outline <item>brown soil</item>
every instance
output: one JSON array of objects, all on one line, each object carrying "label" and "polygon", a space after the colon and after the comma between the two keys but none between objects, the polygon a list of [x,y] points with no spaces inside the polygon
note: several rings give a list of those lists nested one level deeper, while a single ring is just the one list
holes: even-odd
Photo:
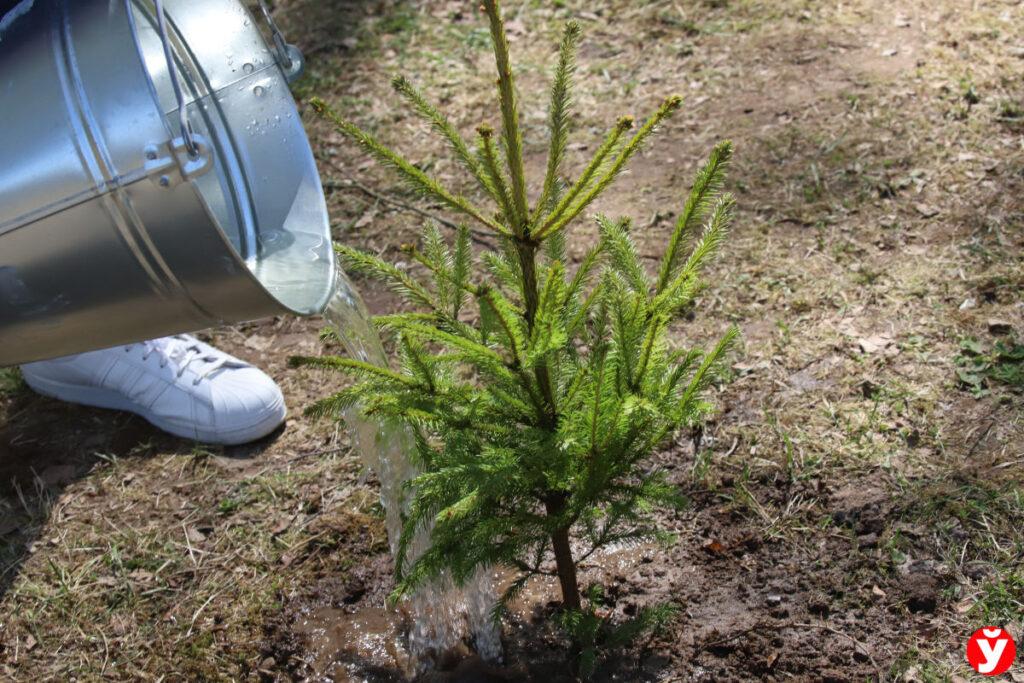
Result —
[{"label": "brown soil", "polygon": [[[745,336],[730,377],[713,396],[721,412],[700,432],[681,435],[654,458],[692,498],[689,509],[662,518],[679,540],[669,547],[639,547],[592,559],[581,580],[606,587],[609,615],[622,620],[649,603],[674,602],[680,615],[665,633],[604,660],[596,679],[627,681],[938,681],[970,678],[962,653],[967,634],[989,622],[1024,628],[1024,416],[1021,393],[994,382],[980,399],[958,385],[954,367],[961,340],[971,336],[989,349],[998,339],[1024,333],[1022,231],[1024,212],[1024,7],[1017,2],[733,0],[508,2],[506,9],[521,77],[529,164],[543,160],[543,93],[560,24],[573,15],[585,23],[572,162],[578,165],[619,114],[647,112],[668,93],[682,92],[688,103],[598,209],[634,217],[646,256],[657,258],[696,164],[715,141],[729,136],[738,150],[730,184],[740,204],[736,229],[694,319],[679,329],[679,344],[705,343],[734,322]],[[289,355],[319,353],[318,321],[280,319],[208,332],[211,341],[265,369],[281,383],[292,410],[287,427],[263,442],[238,449],[203,449],[162,435],[134,417],[58,404],[21,390],[0,390],[0,680],[402,680],[404,616],[383,610],[392,581],[375,480],[362,470],[342,428],[302,418],[301,408],[339,385],[338,377],[286,369]],[[278,11],[291,39],[309,51],[309,75],[296,89],[301,101],[317,93],[449,182],[469,188],[429,131],[396,106],[387,81],[396,71],[414,78],[464,130],[493,120],[486,34],[472,3],[279,0]],[[309,131],[330,188],[338,239],[400,261],[399,245],[413,240],[423,219],[399,205],[443,213],[420,201],[308,112]],[[505,622],[505,666],[445,657],[427,680],[568,680],[566,643],[549,624],[557,589],[537,581]],[[358,282],[374,312],[391,311],[397,301],[371,282]],[[585,225],[571,251],[581,255],[594,235]]]}]

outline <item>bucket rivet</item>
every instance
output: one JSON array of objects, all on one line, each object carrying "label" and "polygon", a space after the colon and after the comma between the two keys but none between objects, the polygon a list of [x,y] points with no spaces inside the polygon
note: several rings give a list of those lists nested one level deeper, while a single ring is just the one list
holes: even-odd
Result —
[{"label": "bucket rivet", "polygon": [[170,176],[164,175],[159,178],[159,185],[162,187],[169,187],[171,183]]},{"label": "bucket rivet", "polygon": [[145,158],[148,160],[152,161],[157,159],[157,155],[156,151],[152,150],[147,150],[145,154]]}]

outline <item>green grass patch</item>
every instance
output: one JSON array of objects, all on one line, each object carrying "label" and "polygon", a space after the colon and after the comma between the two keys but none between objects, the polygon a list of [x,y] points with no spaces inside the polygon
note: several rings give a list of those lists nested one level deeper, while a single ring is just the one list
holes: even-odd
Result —
[{"label": "green grass patch", "polygon": [[968,338],[961,341],[960,352],[954,359],[959,386],[979,398],[990,393],[994,386],[1004,385],[1016,391],[1024,390],[1024,346],[1014,340],[998,340],[993,347],[987,348],[980,342],[972,338]]},{"label": "green grass patch", "polygon": [[1007,626],[1012,624],[1016,625],[1024,621],[1024,572],[1017,570],[996,576],[984,585],[982,595],[972,608],[972,614],[979,615],[980,621],[987,625]]},{"label": "green grass patch", "polygon": [[11,395],[16,393],[24,389],[25,384],[20,371],[18,368],[0,368],[0,397]]}]

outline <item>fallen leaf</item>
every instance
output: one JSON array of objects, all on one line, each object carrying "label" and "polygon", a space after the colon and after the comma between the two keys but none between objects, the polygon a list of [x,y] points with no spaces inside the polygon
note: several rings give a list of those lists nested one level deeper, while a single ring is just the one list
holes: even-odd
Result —
[{"label": "fallen leaf", "polygon": [[914,205],[915,210],[922,216],[926,218],[930,218],[938,215],[941,212],[936,208],[923,203],[918,203]]},{"label": "fallen leaf", "polygon": [[877,334],[869,337],[861,338],[856,342],[862,353],[870,355],[885,351],[894,344],[894,340],[887,335]]},{"label": "fallen leaf", "polygon": [[361,229],[367,227],[375,221],[377,217],[377,211],[367,211],[359,218],[353,226],[356,229]]},{"label": "fallen leaf", "polygon": [[246,337],[244,344],[246,347],[256,351],[263,352],[270,348],[274,343],[274,338],[260,335],[251,335]]},{"label": "fallen leaf", "polygon": [[147,583],[153,580],[154,576],[151,572],[139,569],[134,571],[129,574],[129,578],[133,581],[139,583]]},{"label": "fallen leaf", "polygon": [[717,540],[712,540],[704,545],[704,549],[709,552],[713,554],[722,554],[726,552],[726,547]]},{"label": "fallen leaf", "polygon": [[750,373],[756,370],[764,369],[769,367],[770,363],[765,360],[755,362],[745,362],[735,363],[732,367],[733,370],[742,375]]},{"label": "fallen leaf", "polygon": [[30,651],[35,648],[38,643],[33,635],[29,634],[26,639],[25,648],[26,651]]},{"label": "fallen leaf", "polygon": [[201,532],[197,529],[193,527],[188,527],[186,530],[186,535],[190,543],[196,544],[204,542],[206,540],[206,536]]},{"label": "fallen leaf", "polygon": [[283,518],[272,530],[272,535],[276,536],[281,534],[289,528],[291,524],[291,518]]},{"label": "fallen leaf", "polygon": [[872,594],[880,598],[884,598],[887,596],[886,592],[876,585],[872,586]]}]

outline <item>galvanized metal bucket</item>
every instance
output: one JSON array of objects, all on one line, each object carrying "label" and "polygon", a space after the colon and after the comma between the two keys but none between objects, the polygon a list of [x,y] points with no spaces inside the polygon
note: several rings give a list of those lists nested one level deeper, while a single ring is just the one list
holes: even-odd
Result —
[{"label": "galvanized metal bucket", "polygon": [[25,0],[0,22],[0,367],[282,313],[317,314],[326,306],[335,276],[327,211],[315,162],[288,88],[288,78],[302,70],[301,55],[274,31],[274,46],[267,45],[255,20],[237,0]]}]

